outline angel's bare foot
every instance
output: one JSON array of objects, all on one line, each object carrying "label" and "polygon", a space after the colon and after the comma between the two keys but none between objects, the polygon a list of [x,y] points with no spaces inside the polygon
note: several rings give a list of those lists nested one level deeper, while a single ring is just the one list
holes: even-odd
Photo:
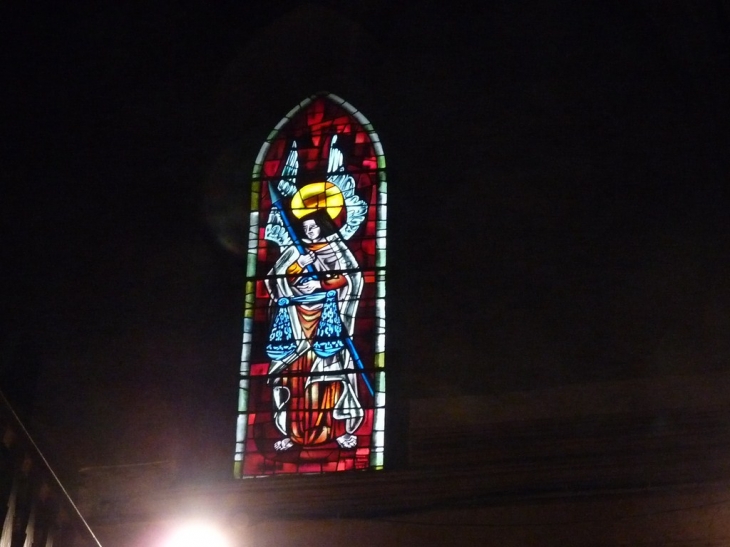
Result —
[{"label": "angel's bare foot", "polygon": [[285,438],[276,442],[274,445],[275,450],[278,451],[284,451],[288,450],[294,446],[294,444],[290,438]]},{"label": "angel's bare foot", "polygon": [[357,438],[353,435],[347,433],[335,439],[341,448],[347,449],[351,449],[356,447],[357,443]]}]

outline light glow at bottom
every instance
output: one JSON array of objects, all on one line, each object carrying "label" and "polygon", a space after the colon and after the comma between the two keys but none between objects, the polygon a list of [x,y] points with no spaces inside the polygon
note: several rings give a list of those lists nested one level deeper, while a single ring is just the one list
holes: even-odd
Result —
[{"label": "light glow at bottom", "polygon": [[220,530],[211,525],[203,523],[189,523],[179,527],[172,534],[162,545],[162,547],[232,547],[231,543]]}]

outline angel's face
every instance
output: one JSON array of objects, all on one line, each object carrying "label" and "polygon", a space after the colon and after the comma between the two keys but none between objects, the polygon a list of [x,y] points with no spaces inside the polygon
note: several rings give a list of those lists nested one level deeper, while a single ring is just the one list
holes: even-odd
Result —
[{"label": "angel's face", "polygon": [[321,229],[318,225],[314,219],[308,219],[303,222],[303,228],[304,232],[309,239],[315,241],[319,239],[321,234]]}]

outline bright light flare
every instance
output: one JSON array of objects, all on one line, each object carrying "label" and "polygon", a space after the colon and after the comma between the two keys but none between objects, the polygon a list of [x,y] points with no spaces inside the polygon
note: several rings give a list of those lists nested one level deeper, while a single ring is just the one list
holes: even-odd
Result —
[{"label": "bright light flare", "polygon": [[231,543],[220,530],[211,525],[202,523],[189,523],[178,528],[172,534],[161,546],[164,547],[232,547]]}]

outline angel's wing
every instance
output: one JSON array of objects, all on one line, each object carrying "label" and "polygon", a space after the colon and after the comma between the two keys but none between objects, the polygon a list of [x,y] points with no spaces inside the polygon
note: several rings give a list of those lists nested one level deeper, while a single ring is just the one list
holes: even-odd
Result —
[{"label": "angel's wing", "polygon": [[282,250],[293,243],[289,234],[284,226],[279,210],[273,207],[270,212],[264,234],[264,238],[267,240],[277,244]]},{"label": "angel's wing", "polygon": [[[286,197],[291,197],[297,192],[296,180],[298,169],[298,158],[296,142],[293,142],[279,181],[277,188],[282,195]],[[265,228],[264,237],[267,240],[277,244],[282,249],[292,244],[291,238],[285,227],[278,209],[272,208]]]},{"label": "angel's wing", "polygon": [[294,141],[291,148],[286,162],[282,172],[282,177],[278,184],[278,189],[284,197],[291,197],[297,192],[296,183],[296,178],[299,166],[296,142]]},{"label": "angel's wing", "polygon": [[346,223],[339,230],[340,234],[344,240],[348,240],[357,230],[364,220],[367,212],[367,203],[360,199],[355,193],[355,181],[353,177],[345,172],[344,163],[344,157],[341,151],[335,146],[337,141],[337,135],[334,135],[331,142],[328,163],[327,180],[338,187],[343,196],[347,213]]}]

